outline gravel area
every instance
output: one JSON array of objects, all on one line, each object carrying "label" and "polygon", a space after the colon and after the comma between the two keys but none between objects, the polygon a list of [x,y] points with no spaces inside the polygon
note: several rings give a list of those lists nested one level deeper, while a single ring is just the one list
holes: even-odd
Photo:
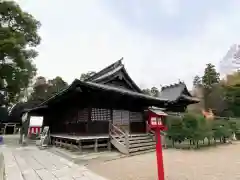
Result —
[{"label": "gravel area", "polygon": [[[240,179],[240,143],[236,142],[234,144],[226,145],[221,145],[217,147],[211,147],[206,149],[198,150],[178,150],[170,149],[164,150],[164,160],[165,174],[166,180],[235,180]],[[111,180],[157,180],[157,176],[156,161],[155,152],[151,153],[140,155],[104,162],[89,165],[88,168],[97,173]]]}]

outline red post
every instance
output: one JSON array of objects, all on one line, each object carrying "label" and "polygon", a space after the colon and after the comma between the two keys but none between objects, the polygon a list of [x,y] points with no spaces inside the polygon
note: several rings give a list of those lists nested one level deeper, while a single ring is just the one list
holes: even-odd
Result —
[{"label": "red post", "polygon": [[156,140],[156,152],[157,160],[158,176],[158,180],[164,180],[164,173],[163,160],[162,147],[161,142],[160,129],[156,128],[155,132]]}]

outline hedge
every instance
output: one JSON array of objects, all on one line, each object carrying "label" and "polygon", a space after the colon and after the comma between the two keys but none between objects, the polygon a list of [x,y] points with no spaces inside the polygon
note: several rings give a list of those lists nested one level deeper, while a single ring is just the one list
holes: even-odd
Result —
[{"label": "hedge", "polygon": [[202,141],[204,145],[204,143],[207,138],[208,143],[206,144],[210,145],[212,141],[216,142],[217,140],[223,143],[225,143],[227,139],[231,139],[234,133],[236,134],[237,139],[240,139],[240,119],[232,119],[228,120],[224,119],[220,119],[216,120],[217,119],[210,120],[206,119],[201,115],[186,113],[186,114],[179,116],[171,116],[171,115],[167,117],[167,125],[168,129],[166,133],[168,138],[172,141],[172,146],[174,147],[176,142],[181,143],[187,141],[189,141],[190,148],[191,147],[199,148],[199,142]]}]

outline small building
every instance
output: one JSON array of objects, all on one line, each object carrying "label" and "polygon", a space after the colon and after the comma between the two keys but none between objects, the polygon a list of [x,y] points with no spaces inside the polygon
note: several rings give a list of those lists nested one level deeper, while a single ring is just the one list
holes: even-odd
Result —
[{"label": "small building", "polygon": [[165,110],[167,111],[176,112],[185,112],[187,108],[187,106],[193,104],[198,103],[201,101],[197,98],[192,96],[190,92],[189,92],[185,83],[181,82],[167,86],[162,87],[161,91],[159,95],[159,98],[168,99],[169,101],[169,103],[165,106]]}]

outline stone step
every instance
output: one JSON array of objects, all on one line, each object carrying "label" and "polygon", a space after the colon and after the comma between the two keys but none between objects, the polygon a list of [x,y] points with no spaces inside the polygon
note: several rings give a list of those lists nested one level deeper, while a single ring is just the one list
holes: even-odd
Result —
[{"label": "stone step", "polygon": [[144,143],[150,142],[154,142],[156,141],[150,138],[149,139],[145,139],[135,140],[129,141],[129,144]]},{"label": "stone step", "polygon": [[143,151],[153,149],[155,148],[155,145],[151,145],[149,146],[145,146],[141,147],[131,148],[129,149],[129,153],[131,153],[139,151]]},{"label": "stone step", "polygon": [[142,151],[138,151],[130,153],[130,156],[138,155],[152,152],[155,152],[155,148],[151,148],[153,149],[150,149]]},{"label": "stone step", "polygon": [[141,140],[148,139],[153,139],[149,136],[138,136],[140,137],[135,137],[129,138],[129,141]]},{"label": "stone step", "polygon": [[145,143],[142,143],[130,144],[130,150],[131,148],[144,147],[150,146],[154,146],[157,144],[154,142],[149,142]]},{"label": "stone step", "polygon": [[[130,146],[131,144],[135,144],[148,143],[152,142],[155,143],[156,141],[152,139],[145,139],[141,140],[135,140],[129,141]],[[119,142],[125,145],[125,141],[124,140],[120,140]]]},{"label": "stone step", "polygon": [[129,137],[134,137],[132,138],[137,137],[141,137],[150,136],[147,134],[130,134]]}]

